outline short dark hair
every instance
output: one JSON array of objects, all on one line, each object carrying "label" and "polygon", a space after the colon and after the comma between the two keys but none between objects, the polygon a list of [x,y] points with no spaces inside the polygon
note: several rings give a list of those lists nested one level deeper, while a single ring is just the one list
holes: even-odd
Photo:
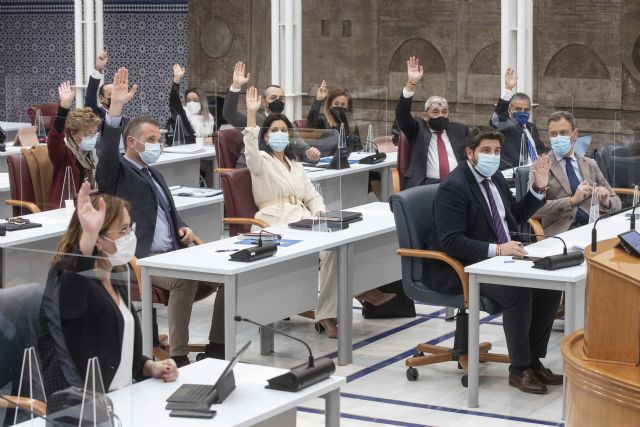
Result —
[{"label": "short dark hair", "polygon": [[552,122],[557,122],[563,119],[567,120],[570,124],[572,130],[575,130],[575,119],[572,113],[562,110],[564,111],[558,111],[554,112],[549,115],[548,120],[547,126]]},{"label": "short dark hair", "polygon": [[101,85],[100,86],[98,91],[98,95],[100,96],[103,96],[104,98],[104,86],[109,83],[105,83]]},{"label": "short dark hair", "polygon": [[274,84],[270,84],[264,89],[263,94],[263,96],[266,100],[266,93],[268,89],[273,87],[281,89],[283,88],[279,85]]},{"label": "short dark hair", "polygon": [[521,92],[517,92],[512,95],[512,96],[509,102],[509,106],[511,106],[513,102],[520,100],[524,100],[528,102],[530,108],[532,104],[531,98],[525,93]]},{"label": "short dark hair", "polygon": [[138,117],[129,121],[129,122],[125,129],[123,137],[125,143],[129,136],[137,137],[139,135],[139,131],[140,127],[144,124],[150,124],[156,127],[161,128],[160,124],[155,120],[151,118],[145,117]]},{"label": "short dark hair", "polygon": [[484,127],[477,127],[472,129],[468,135],[467,140],[466,147],[474,151],[479,146],[482,141],[486,139],[493,140],[499,140],[501,147],[504,142],[504,135],[501,133],[496,131],[492,128],[482,126]]},{"label": "short dark hair", "polygon": [[[263,140],[268,130],[273,122],[280,120],[285,122],[289,130],[292,130],[292,125],[290,121],[287,116],[281,113],[272,113],[267,116],[261,126],[260,131],[258,137],[259,145],[259,149],[268,153],[273,156],[273,150],[268,143]],[[285,156],[290,159],[295,159],[295,157],[290,143],[285,149],[284,152]]]}]

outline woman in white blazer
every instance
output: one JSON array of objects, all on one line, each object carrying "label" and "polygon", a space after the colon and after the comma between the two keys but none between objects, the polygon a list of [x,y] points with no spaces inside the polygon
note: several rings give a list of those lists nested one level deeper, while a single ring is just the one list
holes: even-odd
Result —
[{"label": "woman in white blazer", "polygon": [[[284,114],[270,114],[265,120],[261,129],[256,125],[256,113],[260,107],[261,100],[255,87],[250,87],[246,93],[247,124],[244,133],[246,163],[251,173],[254,202],[259,209],[255,216],[271,225],[285,224],[316,216],[326,210],[322,197],[310,181],[300,163],[293,160],[294,156],[289,145],[289,135],[292,125]],[[320,255],[320,290],[318,306],[316,312],[317,330],[326,332],[328,337],[337,338],[337,277],[335,252],[323,251]],[[374,289],[357,296],[358,299],[378,305],[387,301],[394,296]]]}]

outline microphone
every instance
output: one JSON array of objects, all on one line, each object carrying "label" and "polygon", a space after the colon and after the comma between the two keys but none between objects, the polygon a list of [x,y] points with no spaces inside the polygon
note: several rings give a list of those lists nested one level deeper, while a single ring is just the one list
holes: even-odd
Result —
[{"label": "microphone", "polygon": [[630,222],[630,230],[635,230],[635,210],[640,204],[639,202],[638,204],[634,205],[631,213]]},{"label": "microphone", "polygon": [[535,268],[547,270],[554,270],[579,265],[584,262],[584,254],[579,251],[568,253],[566,242],[558,236],[538,234],[515,232],[509,232],[510,237],[518,235],[525,236],[533,236],[537,237],[554,238],[560,240],[563,244],[563,253],[559,255],[547,256],[533,261],[533,267]]},{"label": "microphone", "polygon": [[262,228],[259,232],[258,237],[258,241],[257,245],[258,247],[262,247],[263,245],[262,236],[263,232],[270,235],[275,236],[277,240],[278,239],[280,238],[280,235],[268,231],[263,229]]},{"label": "microphone", "polygon": [[[620,213],[632,210],[635,212],[636,207],[640,206],[640,203],[636,203],[636,204],[626,208],[600,216],[594,223],[592,230],[592,234],[591,249],[592,253],[597,251],[597,233],[596,226],[600,220],[614,216]],[[633,230],[635,227],[635,219],[633,214],[631,218]]]},{"label": "microphone", "polygon": [[308,359],[308,363],[294,368],[284,374],[269,379],[266,388],[284,391],[296,392],[321,381],[332,375],[335,371],[335,364],[331,359],[325,358],[315,359],[309,346],[305,341],[266,325],[255,322],[247,318],[235,315],[233,319],[237,322],[244,321],[287,337],[301,343],[306,347],[309,354]]}]

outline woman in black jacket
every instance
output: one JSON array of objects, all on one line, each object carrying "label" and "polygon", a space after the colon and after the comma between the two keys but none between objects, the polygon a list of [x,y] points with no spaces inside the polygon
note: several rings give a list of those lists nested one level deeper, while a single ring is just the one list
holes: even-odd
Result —
[{"label": "woman in black jacket", "polygon": [[334,129],[339,131],[341,124],[344,124],[347,146],[354,151],[359,151],[363,149],[358,128],[353,119],[353,105],[352,98],[346,89],[334,89],[329,94],[326,83],[324,79],[317,92],[315,101],[312,103],[307,119],[308,127],[316,129]]},{"label": "woman in black jacket", "polygon": [[39,350],[43,365],[44,383],[47,396],[71,386],[83,387],[89,357],[98,357],[105,391],[110,391],[129,385],[133,379],[140,380],[151,377],[169,381],[176,380],[178,373],[175,363],[172,359],[156,362],[143,356],[140,326],[135,311],[131,310],[127,295],[127,274],[123,266],[134,256],[136,239],[125,200],[107,195],[89,196],[89,184],[85,180],[78,194],[77,208],[71,219],[68,231],[61,241],[49,272],[41,310],[41,335],[39,339]]}]

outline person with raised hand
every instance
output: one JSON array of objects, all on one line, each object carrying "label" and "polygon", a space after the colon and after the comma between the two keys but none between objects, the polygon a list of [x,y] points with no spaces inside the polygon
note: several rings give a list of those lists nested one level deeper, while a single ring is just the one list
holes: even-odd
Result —
[{"label": "person with raised hand", "polygon": [[[127,201],[108,195],[90,195],[90,184],[85,180],[80,189],[77,199],[77,207],[72,217],[67,231],[59,243],[47,280],[41,312],[42,331],[38,339],[43,364],[45,393],[50,397],[56,392],[72,386],[83,388],[89,358],[97,356],[106,392],[116,390],[146,378],[154,378],[164,381],[173,381],[179,376],[174,360],[154,361],[142,355],[142,339],[138,317],[128,298],[129,269],[125,266],[133,256],[136,248],[135,224],[131,222]],[[52,398],[49,403],[56,403],[47,408],[49,413],[61,408],[54,408],[61,403]]]},{"label": "person with raised hand", "polygon": [[[250,79],[250,73],[246,73],[246,65],[242,62],[237,62],[234,67],[233,76],[233,82],[227,93],[223,108],[223,115],[229,124],[237,128],[244,128],[247,124],[247,115],[238,111],[238,105],[240,98],[240,92],[242,88]],[[277,85],[270,85],[263,92],[259,108],[255,114],[255,119],[258,126],[262,126],[266,118],[271,114],[280,114],[284,111],[286,99],[283,89]],[[297,159],[301,160],[308,163],[317,163],[320,158],[320,152],[316,147],[311,147],[303,141],[297,139],[291,141],[291,148]],[[244,152],[238,158],[236,168],[246,167]]]},{"label": "person with raised hand", "polygon": [[409,188],[421,185],[439,182],[447,176],[459,163],[464,161],[466,141],[469,132],[467,126],[459,123],[449,121],[449,110],[448,101],[440,96],[431,96],[426,100],[422,117],[413,117],[411,113],[412,102],[417,86],[424,74],[424,69],[418,58],[412,56],[407,61],[407,82],[398,101],[396,108],[396,120],[400,130],[405,134],[411,147],[411,155],[409,167],[402,178],[401,189]]},{"label": "person with raised hand", "polygon": [[508,169],[532,163],[542,154],[548,150],[541,139],[536,125],[530,121],[532,104],[531,98],[523,92],[513,92],[518,80],[515,70],[507,67],[504,78],[504,90],[501,97],[496,104],[494,112],[490,119],[490,125],[503,134],[505,138],[502,154],[503,160],[500,169]]},{"label": "person with raised hand", "polygon": [[[129,75],[127,68],[120,68],[114,78],[110,108],[105,120],[103,140],[103,148],[100,152],[96,176],[99,187],[102,192],[120,197],[131,202],[130,214],[136,225],[137,245],[135,255],[140,258],[155,254],[173,251],[192,244],[194,239],[194,233],[178,214],[172,196],[161,172],[153,166],[162,152],[160,124],[151,118],[141,117],[132,119],[124,131],[125,154],[119,155],[117,143],[122,131],[120,124],[122,108],[130,100]],[[155,277],[151,279],[153,285],[170,291],[168,310],[170,353],[179,367],[190,363],[188,356],[189,323],[198,282],[192,280]],[[209,357],[224,358],[224,288],[220,285],[216,297],[208,345],[205,355]],[[217,285],[208,283],[213,291]]]},{"label": "person with raised hand", "polygon": [[198,141],[205,143],[211,144],[212,140],[211,138],[215,128],[215,121],[209,110],[207,98],[201,91],[194,87],[191,87],[186,90],[184,97],[184,104],[181,102],[179,93],[180,89],[180,83],[186,72],[185,68],[178,64],[173,64],[173,81],[170,93],[169,102],[171,117],[175,124],[177,117],[181,117],[185,132],[186,142],[191,143]]},{"label": "person with raised hand", "polygon": [[[75,97],[75,88],[67,81],[61,83],[58,88],[59,106],[57,115],[49,131],[47,139],[48,155],[53,167],[53,175],[49,198],[46,208],[51,209],[61,208],[63,199],[73,199],[81,183],[87,179],[93,188],[95,184],[95,161],[93,152],[99,137],[98,129],[101,122],[100,118],[89,108],[85,107],[70,111]],[[65,183],[65,174],[68,167],[71,171],[71,182]],[[69,188],[74,194],[66,194]]]},{"label": "person with raised hand", "polygon": [[[292,126],[290,121],[284,114],[276,113],[271,114],[262,122],[262,127],[258,127],[256,115],[263,102],[255,87],[249,87],[246,95],[247,117],[247,126],[244,132],[245,153],[247,165],[252,177],[252,189],[254,201],[258,208],[255,218],[263,220],[271,226],[285,224],[320,215],[326,211],[322,197],[310,181],[301,164],[295,160],[289,143]],[[323,251],[320,256],[319,300],[315,318],[317,322],[316,327],[318,331],[326,331],[328,337],[337,338],[337,292],[336,259],[335,252]],[[392,299],[394,294],[386,294],[375,289],[361,294],[357,298],[378,305]]]}]

